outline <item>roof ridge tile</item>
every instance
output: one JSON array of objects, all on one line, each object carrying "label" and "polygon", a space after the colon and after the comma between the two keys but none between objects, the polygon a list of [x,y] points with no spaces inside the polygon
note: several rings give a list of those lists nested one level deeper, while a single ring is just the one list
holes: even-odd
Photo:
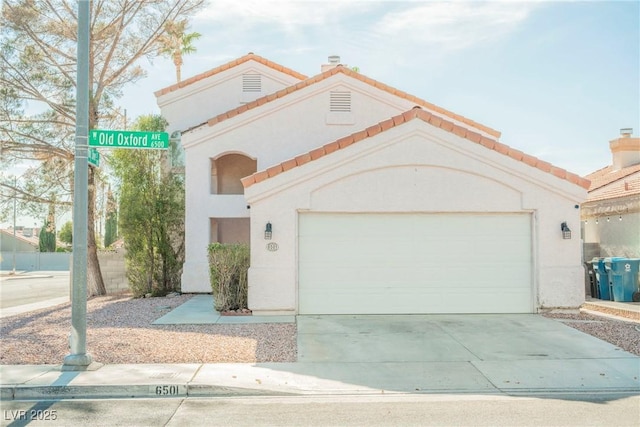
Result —
[{"label": "roof ridge tile", "polygon": [[324,156],[325,154],[324,148],[323,147],[319,147],[309,152],[310,156],[312,161]]},{"label": "roof ridge tile", "polygon": [[341,149],[353,144],[354,143],[354,139],[353,135],[349,135],[341,138],[336,141],[337,142],[338,142],[340,149]]}]

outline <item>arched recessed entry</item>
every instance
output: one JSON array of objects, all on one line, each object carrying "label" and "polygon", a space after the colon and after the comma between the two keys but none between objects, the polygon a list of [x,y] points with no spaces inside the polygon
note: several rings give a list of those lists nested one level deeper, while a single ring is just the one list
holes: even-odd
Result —
[{"label": "arched recessed entry", "polygon": [[227,154],[211,160],[211,194],[244,194],[244,188],[240,179],[250,175],[257,171],[257,162],[256,160],[242,154],[233,153]]}]

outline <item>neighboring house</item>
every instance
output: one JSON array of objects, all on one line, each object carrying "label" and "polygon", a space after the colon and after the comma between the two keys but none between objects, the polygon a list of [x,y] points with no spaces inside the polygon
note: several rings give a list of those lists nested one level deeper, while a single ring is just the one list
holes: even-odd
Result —
[{"label": "neighboring house", "polygon": [[591,183],[588,193],[588,197],[581,207],[581,216],[583,221],[584,257],[587,261],[599,256],[606,257],[616,256],[636,258],[640,257],[640,138],[630,136],[633,129],[622,129],[620,137],[609,142],[612,155],[612,164],[587,176]]},{"label": "neighboring house", "polygon": [[[181,130],[186,163],[186,259],[182,281],[182,292],[210,292],[206,246],[212,242],[250,242],[249,306],[255,314],[378,313],[531,313],[547,307],[578,307],[584,300],[578,205],[585,200],[588,181],[500,143],[497,131],[343,67],[334,59],[310,79],[252,54],[155,94],[172,130]],[[246,96],[246,81],[276,81],[284,87],[253,100]],[[204,105],[188,101],[199,92],[189,86],[197,84],[209,91],[205,99],[225,98],[237,107],[223,113],[216,110],[230,104]],[[564,222],[576,232],[573,239],[564,240],[559,226]],[[286,78],[298,80],[285,86]],[[204,121],[206,107],[212,114]]]},{"label": "neighboring house", "polygon": [[17,252],[39,252],[39,229],[35,228],[15,227],[15,237],[13,228],[5,229],[0,229],[0,252],[13,252],[14,250]]}]

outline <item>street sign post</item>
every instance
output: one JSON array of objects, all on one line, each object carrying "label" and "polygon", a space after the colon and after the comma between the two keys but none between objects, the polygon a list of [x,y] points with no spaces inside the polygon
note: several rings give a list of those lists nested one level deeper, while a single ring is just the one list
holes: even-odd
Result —
[{"label": "street sign post", "polygon": [[98,151],[94,148],[89,148],[88,155],[88,163],[94,166],[95,167],[99,167],[100,165],[100,155]]},{"label": "street sign post", "polygon": [[86,349],[87,308],[88,250],[88,148],[87,144],[89,124],[89,60],[91,4],[88,0],[78,0],[77,25],[76,121],[74,172],[73,227],[72,285],[71,290],[71,331],[69,339],[70,354],[64,357],[63,371],[85,370],[90,369],[93,359]]},{"label": "street sign post", "polygon": [[169,134],[166,132],[150,132],[130,131],[108,130],[97,130],[95,129],[90,131],[89,138],[89,146],[95,147],[112,148],[143,149],[169,149]]}]

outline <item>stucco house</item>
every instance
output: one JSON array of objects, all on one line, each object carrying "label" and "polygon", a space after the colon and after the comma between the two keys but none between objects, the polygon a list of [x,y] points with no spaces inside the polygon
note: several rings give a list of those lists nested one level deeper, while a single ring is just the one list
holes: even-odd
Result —
[{"label": "stucco house", "polygon": [[249,307],[256,314],[414,313],[531,313],[547,307],[578,307],[583,301],[579,204],[585,200],[589,181],[498,142],[500,132],[372,79],[339,64],[339,58],[332,57],[317,76],[307,77],[250,53],[241,58],[156,93],[159,106],[175,132],[180,131],[186,166],[186,259],[182,281],[182,292],[210,292],[206,246],[212,242],[251,242],[251,267],[249,273]]},{"label": "stucco house", "polygon": [[621,129],[621,136],[609,142],[613,163],[586,176],[591,182],[587,199],[583,204],[581,210],[585,248],[585,260],[590,260],[594,257],[604,257],[619,256],[633,258],[640,258],[640,138],[632,136],[632,129]]},{"label": "stucco house", "polygon": [[39,228],[34,228],[16,227],[15,234],[13,228],[4,229],[0,229],[0,251],[5,252],[11,252],[15,250],[17,252],[39,252]]}]

